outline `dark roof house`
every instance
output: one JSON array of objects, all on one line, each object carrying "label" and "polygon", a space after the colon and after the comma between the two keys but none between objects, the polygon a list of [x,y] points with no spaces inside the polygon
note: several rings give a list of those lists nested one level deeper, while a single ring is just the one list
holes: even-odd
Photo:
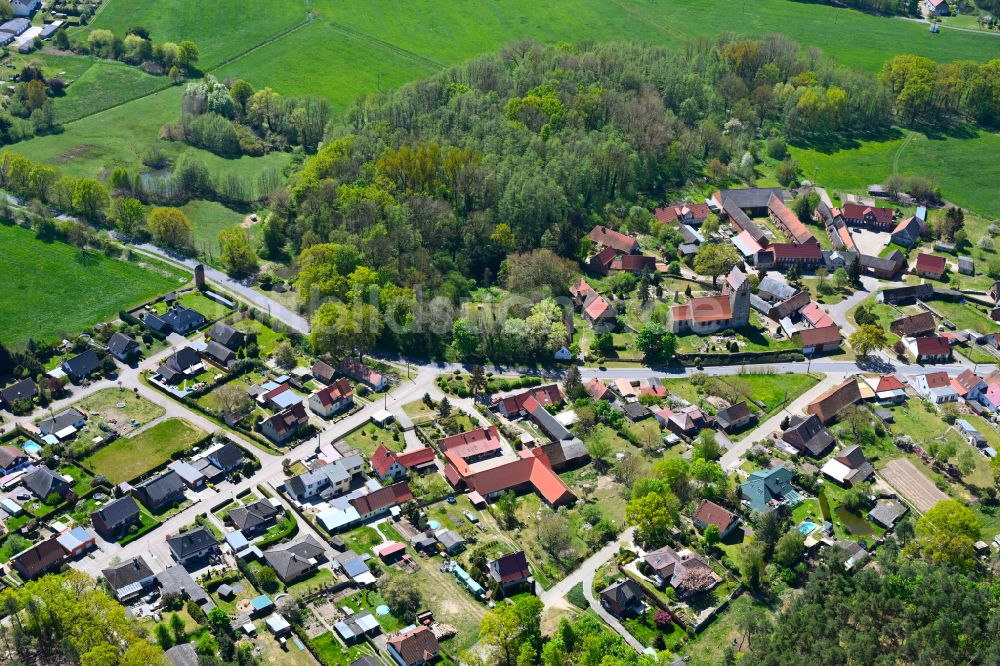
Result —
[{"label": "dark roof house", "polygon": [[318,562],[326,557],[324,547],[311,536],[307,535],[299,540],[278,546],[264,552],[264,557],[268,565],[272,567],[283,582],[293,581],[313,572],[317,567]]},{"label": "dark roof house", "polygon": [[155,512],[174,502],[183,501],[185,484],[179,475],[172,470],[168,470],[134,487],[132,493],[148,509]]},{"label": "dark roof house", "polygon": [[756,420],[756,415],[750,411],[746,402],[740,402],[724,409],[718,411],[715,417],[716,423],[726,432],[732,432],[741,428]]},{"label": "dark roof house", "polygon": [[110,353],[119,360],[126,363],[130,362],[140,351],[140,346],[138,342],[131,337],[120,332],[115,332],[108,342],[108,348]]},{"label": "dark roof house", "polygon": [[639,584],[628,577],[617,581],[599,592],[599,596],[603,606],[614,615],[621,617],[638,613],[642,608],[644,593]]},{"label": "dark roof house", "polygon": [[63,362],[61,367],[66,374],[75,384],[95,373],[100,368],[100,361],[96,351],[93,349],[88,349],[80,354]]},{"label": "dark roof house", "polygon": [[57,493],[62,498],[70,491],[71,485],[58,474],[47,467],[41,466],[26,475],[22,482],[25,487],[43,501],[53,493]]},{"label": "dark roof house", "polygon": [[262,499],[252,503],[232,509],[226,518],[247,537],[251,537],[264,531],[269,525],[273,524],[280,511],[267,499]]},{"label": "dark roof house", "polygon": [[199,527],[192,530],[167,538],[166,543],[175,559],[182,564],[203,557],[213,550],[218,546],[218,542],[213,534],[204,527]]},{"label": "dark roof house", "polygon": [[140,523],[140,510],[133,497],[127,496],[110,502],[91,514],[91,521],[95,528],[105,539],[110,540],[122,536],[129,527]]},{"label": "dark roof house", "polygon": [[208,337],[212,340],[229,349],[234,351],[239,349],[246,344],[246,334],[224,322],[219,321],[210,330]]},{"label": "dark roof house", "polygon": [[440,647],[434,634],[427,626],[418,626],[389,638],[386,642],[387,649],[400,666],[417,666],[434,661],[440,653]]},{"label": "dark roof house", "polygon": [[789,422],[789,427],[782,434],[782,439],[794,447],[801,453],[816,457],[822,456],[834,444],[834,438],[832,434],[823,424],[816,414],[811,414],[807,417],[796,415],[792,416]]},{"label": "dark roof house", "polygon": [[30,378],[26,378],[11,385],[0,391],[0,406],[10,409],[17,400],[32,400],[39,393],[38,388],[34,381]]}]

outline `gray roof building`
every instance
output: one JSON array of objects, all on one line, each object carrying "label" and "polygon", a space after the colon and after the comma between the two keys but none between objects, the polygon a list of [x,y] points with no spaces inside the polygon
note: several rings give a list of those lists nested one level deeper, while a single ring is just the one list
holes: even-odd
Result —
[{"label": "gray roof building", "polygon": [[275,571],[282,581],[289,581],[297,579],[315,570],[319,561],[325,558],[325,548],[311,536],[307,535],[297,541],[281,545],[264,552],[264,558]]}]

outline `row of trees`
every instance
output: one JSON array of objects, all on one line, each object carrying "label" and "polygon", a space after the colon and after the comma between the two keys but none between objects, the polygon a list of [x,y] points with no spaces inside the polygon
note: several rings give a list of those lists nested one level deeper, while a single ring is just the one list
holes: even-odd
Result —
[{"label": "row of trees", "polygon": [[147,73],[160,75],[165,74],[176,80],[198,73],[197,66],[200,55],[198,47],[193,41],[185,40],[178,44],[171,42],[154,43],[148,30],[140,26],[129,28],[123,38],[106,29],[96,29],[69,37],[65,31],[58,31],[53,43],[57,48],[66,49],[82,55],[91,55],[101,58],[117,60],[138,66]]}]

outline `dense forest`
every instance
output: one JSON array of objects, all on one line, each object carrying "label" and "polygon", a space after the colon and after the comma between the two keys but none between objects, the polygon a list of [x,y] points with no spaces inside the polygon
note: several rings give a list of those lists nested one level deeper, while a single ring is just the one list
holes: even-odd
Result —
[{"label": "dense forest", "polygon": [[1000,664],[1000,596],[996,585],[978,574],[966,574],[939,563],[931,564],[905,557],[892,540],[879,550],[878,566],[870,566],[854,574],[845,572],[841,559],[831,557],[813,572],[803,590],[774,621],[747,622],[751,650],[739,663],[772,666],[787,664]]}]

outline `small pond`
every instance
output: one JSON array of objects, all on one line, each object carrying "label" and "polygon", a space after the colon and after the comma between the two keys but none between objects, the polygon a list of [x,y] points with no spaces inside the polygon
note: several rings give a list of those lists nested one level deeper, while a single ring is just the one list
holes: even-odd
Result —
[{"label": "small pond", "polygon": [[847,509],[846,507],[838,506],[834,512],[840,521],[852,535],[862,536],[874,534],[871,526],[864,517]]}]

